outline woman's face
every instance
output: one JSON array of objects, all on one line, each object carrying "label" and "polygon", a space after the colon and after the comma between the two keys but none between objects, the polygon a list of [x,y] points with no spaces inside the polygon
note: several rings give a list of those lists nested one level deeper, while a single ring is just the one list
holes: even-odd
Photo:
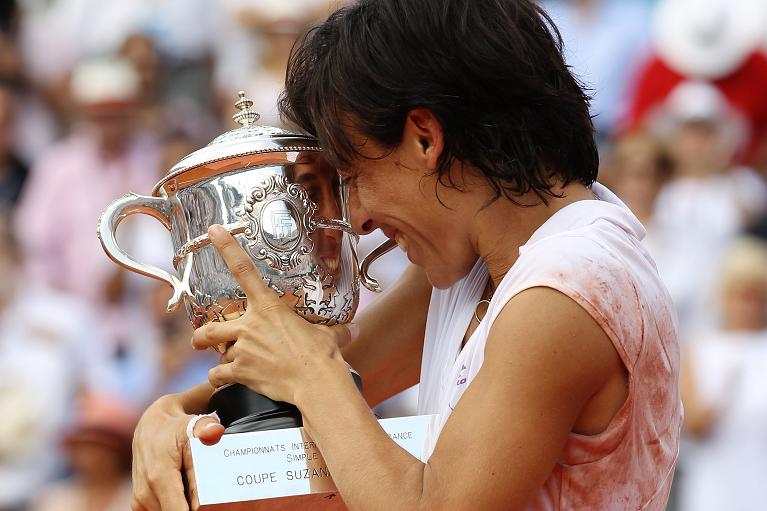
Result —
[{"label": "woman's face", "polygon": [[[421,141],[411,139],[405,134],[402,143],[391,152],[369,140],[357,144],[363,156],[351,163],[350,168],[338,171],[348,181],[351,224],[358,234],[367,234],[379,228],[389,238],[395,241],[406,254],[410,262],[423,268],[434,287],[447,288],[466,275],[476,261],[477,253],[469,240],[469,225],[477,209],[471,207],[467,194],[439,183],[436,175],[426,168]],[[462,172],[458,179],[466,188],[471,186]]]},{"label": "woman's face", "polygon": [[88,482],[103,481],[109,481],[122,476],[126,473],[126,464],[124,458],[114,447],[87,440],[73,441],[69,447],[68,452],[73,471]]},{"label": "woman's face", "polygon": [[[309,198],[317,207],[315,214],[316,219],[329,219],[342,220],[342,215],[340,201],[340,178],[332,167],[316,152],[304,152],[299,155],[294,166],[293,182],[302,186]],[[341,245],[343,237],[343,232],[339,230],[317,227],[310,236],[314,244],[313,253],[317,262],[326,273],[334,277],[338,277],[341,257]]]},{"label": "woman's face", "polygon": [[722,127],[713,122],[697,121],[690,121],[682,124],[673,135],[668,145],[670,154],[680,172],[693,176],[704,176],[723,171],[730,163],[731,155],[726,146],[722,132]]},{"label": "woman's face", "polygon": [[755,282],[748,285],[740,284],[725,291],[723,307],[724,323],[727,328],[735,330],[757,331],[767,327],[767,286],[763,283]]}]

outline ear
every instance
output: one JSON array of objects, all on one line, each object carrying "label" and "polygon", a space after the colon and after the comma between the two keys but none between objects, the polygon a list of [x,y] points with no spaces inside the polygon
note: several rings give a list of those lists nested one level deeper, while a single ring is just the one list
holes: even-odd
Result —
[{"label": "ear", "polygon": [[417,108],[412,110],[407,114],[403,131],[402,146],[423,162],[425,167],[431,171],[437,169],[439,159],[444,149],[444,132],[441,124],[432,111],[426,108]]}]

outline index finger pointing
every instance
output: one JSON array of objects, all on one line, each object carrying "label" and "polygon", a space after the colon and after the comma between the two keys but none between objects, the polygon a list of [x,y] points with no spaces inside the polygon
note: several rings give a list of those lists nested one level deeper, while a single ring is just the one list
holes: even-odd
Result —
[{"label": "index finger pointing", "polygon": [[208,229],[208,236],[215,247],[226,263],[231,273],[248,298],[263,298],[272,295],[262,278],[253,261],[243,249],[237,240],[223,226],[215,224]]}]

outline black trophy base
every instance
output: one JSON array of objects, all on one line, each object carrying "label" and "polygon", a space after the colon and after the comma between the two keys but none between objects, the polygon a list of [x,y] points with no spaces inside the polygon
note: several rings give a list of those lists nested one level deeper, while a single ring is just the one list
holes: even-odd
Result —
[{"label": "black trophy base", "polygon": [[[272,400],[265,396],[255,392],[240,384],[232,384],[217,389],[213,394],[209,402],[209,410],[216,412],[225,428],[225,434],[253,432],[301,427],[303,423],[301,414],[297,407],[289,403]],[[357,387],[361,391],[361,379],[357,371],[351,370],[351,374]]]}]

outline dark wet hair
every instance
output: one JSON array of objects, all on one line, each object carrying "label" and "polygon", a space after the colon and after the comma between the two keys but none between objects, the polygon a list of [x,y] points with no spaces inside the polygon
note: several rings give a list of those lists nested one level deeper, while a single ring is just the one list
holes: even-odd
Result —
[{"label": "dark wet hair", "polygon": [[342,169],[360,154],[343,129],[350,125],[362,135],[392,150],[400,144],[407,113],[418,106],[429,109],[443,126],[445,146],[437,171],[441,183],[454,187],[447,172],[454,160],[470,164],[482,172],[497,194],[511,199],[532,191],[543,201],[552,194],[553,178],[590,185],[597,177],[598,161],[593,124],[588,110],[590,98],[563,61],[561,36],[548,15],[531,0],[361,0],[332,14],[326,21],[308,32],[293,49],[279,106],[283,118],[318,138],[332,163]]}]

